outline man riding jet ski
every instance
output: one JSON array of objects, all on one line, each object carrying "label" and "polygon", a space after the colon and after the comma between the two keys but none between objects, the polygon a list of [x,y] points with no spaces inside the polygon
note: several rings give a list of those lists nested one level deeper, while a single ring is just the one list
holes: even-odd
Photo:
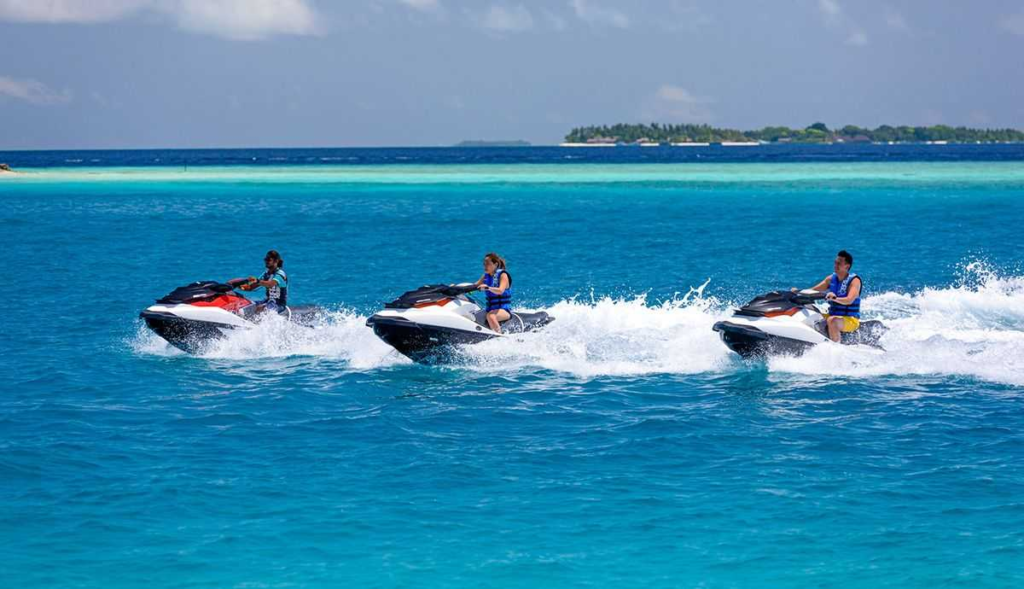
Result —
[{"label": "man riding jet ski", "polygon": [[246,279],[236,279],[228,282],[245,282],[238,287],[244,291],[251,291],[261,287],[266,288],[266,298],[262,303],[263,309],[280,313],[287,307],[288,278],[283,268],[284,262],[277,250],[269,250],[264,259],[266,270],[259,278],[251,276]]},{"label": "man riding jet ski", "polygon": [[[825,300],[825,294],[809,289],[797,292],[775,291],[757,297],[736,311],[729,320],[716,322],[713,327],[727,347],[744,357],[764,356],[774,354],[800,354],[817,344],[830,343],[824,314],[817,307],[814,302]],[[860,328],[853,332],[841,333],[840,345],[866,345],[879,348],[878,341],[887,329],[881,321],[860,321]]]},{"label": "man riding jet ski", "polygon": [[[211,281],[196,282],[177,288],[139,314],[149,328],[172,345],[188,353],[198,353],[211,340],[221,338],[230,330],[252,328],[259,317],[267,313],[275,313],[291,321],[310,327],[321,314],[322,309],[312,306],[287,306],[287,279],[280,267],[284,265],[277,252],[271,250],[265,259],[267,271],[259,280],[254,277],[230,280],[226,283]],[[260,302],[253,301],[235,292],[235,288],[250,291],[261,286],[267,286],[267,299]]]},{"label": "man riding jet ski", "polygon": [[[850,345],[864,344],[878,348],[878,340],[887,329],[878,321],[860,321],[861,277],[850,272],[853,260],[852,256],[844,250],[838,253],[834,263],[834,272],[812,288],[798,292],[774,292],[759,296],[735,312],[730,321],[717,322],[713,327],[730,349],[745,357],[775,353],[801,353],[813,345],[830,341]],[[825,299],[829,304],[828,314],[823,314],[814,303]]]},{"label": "man riding jet ski", "polygon": [[521,333],[539,328],[555,320],[545,312],[524,313],[506,310],[509,318],[500,324],[500,332],[491,328],[488,321],[488,311],[468,295],[480,288],[474,284],[445,285],[438,284],[425,286],[405,293],[393,301],[385,305],[385,309],[368,318],[366,323],[378,337],[415,362],[428,363],[445,359],[452,346],[477,343],[512,333]]}]

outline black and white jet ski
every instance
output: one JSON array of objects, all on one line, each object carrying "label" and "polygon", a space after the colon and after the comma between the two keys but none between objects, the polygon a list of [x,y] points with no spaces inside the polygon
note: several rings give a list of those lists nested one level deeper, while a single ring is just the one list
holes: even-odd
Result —
[{"label": "black and white jet ski", "polygon": [[[824,300],[826,294],[811,289],[797,292],[777,291],[758,296],[735,312],[729,320],[716,322],[713,327],[727,347],[744,357],[753,357],[780,354],[799,355],[817,344],[834,343],[828,338],[826,322],[823,313],[814,303]],[[864,345],[879,349],[878,340],[887,330],[881,321],[860,321],[860,328],[854,332],[841,334],[841,345]]]},{"label": "black and white jet ski", "polygon": [[[233,329],[251,329],[262,312],[262,305],[237,293],[233,290],[242,285],[244,281],[226,284],[213,281],[200,281],[177,288],[140,313],[147,326],[170,344],[188,353],[198,353],[209,341],[223,337]],[[287,306],[281,316],[298,324],[311,325],[322,312],[320,308],[312,306]]]},{"label": "black and white jet ski", "polygon": [[487,323],[484,308],[469,295],[477,289],[471,284],[453,285],[428,285],[405,293],[393,301],[385,305],[385,309],[369,317],[366,323],[378,337],[412,360],[426,363],[444,360],[453,346],[477,343],[509,334],[521,333],[539,328],[555,320],[545,312],[524,313],[512,312],[509,320],[502,323],[500,334],[490,329]]}]

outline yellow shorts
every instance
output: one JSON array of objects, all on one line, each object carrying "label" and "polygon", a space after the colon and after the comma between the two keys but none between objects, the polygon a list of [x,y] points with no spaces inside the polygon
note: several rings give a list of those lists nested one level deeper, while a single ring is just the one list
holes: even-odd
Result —
[{"label": "yellow shorts", "polygon": [[[859,328],[860,322],[858,318],[847,316],[842,317],[843,321],[841,328],[841,332],[845,332],[848,333],[856,331]],[[831,317],[827,314],[825,314],[826,321]]]}]

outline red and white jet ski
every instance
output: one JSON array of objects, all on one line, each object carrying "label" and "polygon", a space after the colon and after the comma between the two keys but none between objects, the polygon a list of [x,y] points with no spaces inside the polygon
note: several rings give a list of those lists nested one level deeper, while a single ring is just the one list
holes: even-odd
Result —
[{"label": "red and white jet ski", "polygon": [[[245,281],[225,284],[211,281],[193,283],[177,288],[140,313],[141,317],[149,328],[172,345],[188,353],[198,353],[211,340],[221,338],[231,330],[252,328],[256,319],[264,312],[262,304],[251,300],[235,292]],[[305,325],[311,325],[323,311],[317,306],[288,306],[279,314],[288,320]]]}]

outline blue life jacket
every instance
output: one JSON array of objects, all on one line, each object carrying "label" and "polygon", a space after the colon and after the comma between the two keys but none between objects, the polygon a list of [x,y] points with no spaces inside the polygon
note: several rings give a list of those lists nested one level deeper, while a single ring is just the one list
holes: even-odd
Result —
[{"label": "blue life jacket", "polygon": [[507,271],[500,269],[496,269],[493,275],[485,274],[484,279],[484,284],[489,287],[500,287],[500,278],[503,273],[508,277],[508,282],[509,286],[501,295],[486,290],[487,306],[487,312],[503,309],[511,312],[512,290],[512,277]]},{"label": "blue life jacket", "polygon": [[273,272],[268,271],[263,274],[260,279],[262,281],[273,280],[276,275],[284,282],[284,286],[278,286],[275,282],[274,286],[267,288],[267,298],[264,302],[276,304],[282,310],[287,304],[288,279],[286,274],[281,268]]},{"label": "blue life jacket", "polygon": [[[861,299],[859,295],[851,304],[847,305],[838,304],[834,301],[829,301],[829,316],[848,316],[858,318],[860,317],[860,305]],[[846,279],[841,282],[834,272],[831,277],[828,290],[841,298],[847,296],[849,286],[854,279],[859,279],[858,274],[850,273]],[[861,295],[863,292],[863,281],[861,281]]]}]

